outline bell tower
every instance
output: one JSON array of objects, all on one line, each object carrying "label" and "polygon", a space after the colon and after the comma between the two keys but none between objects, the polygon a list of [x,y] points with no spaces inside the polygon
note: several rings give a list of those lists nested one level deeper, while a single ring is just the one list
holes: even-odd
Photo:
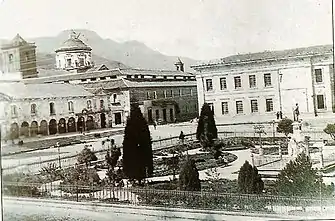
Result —
[{"label": "bell tower", "polygon": [[34,43],[29,43],[22,38],[18,33],[9,44],[2,45],[0,53],[2,62],[1,71],[5,74],[11,75],[16,73],[21,75],[19,76],[24,79],[27,78],[33,78],[38,76],[37,68],[36,63],[36,47]]},{"label": "bell tower", "polygon": [[184,64],[178,56],[178,59],[176,63],[175,64],[177,71],[185,72],[184,71]]}]

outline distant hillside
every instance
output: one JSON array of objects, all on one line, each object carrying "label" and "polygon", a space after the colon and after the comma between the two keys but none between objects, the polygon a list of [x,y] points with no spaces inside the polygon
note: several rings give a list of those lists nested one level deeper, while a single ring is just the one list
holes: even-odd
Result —
[{"label": "distant hillside", "polygon": [[[175,68],[174,64],[177,60],[177,56],[168,56],[160,53],[160,52],[153,50],[142,43],[137,41],[128,41],[123,43],[119,43],[110,39],[103,39],[95,32],[88,30],[75,30],[76,32],[81,33],[80,39],[92,47],[92,51],[95,56],[94,58],[96,64],[109,61],[114,65],[124,65],[135,68],[158,69],[174,70]],[[38,54],[53,54],[56,48],[58,48],[69,36],[71,30],[67,30],[54,37],[41,37],[28,40],[36,43]],[[198,62],[189,58],[181,57],[181,59],[185,64],[186,71],[193,71],[188,67]],[[108,64],[107,67],[112,68]]]}]

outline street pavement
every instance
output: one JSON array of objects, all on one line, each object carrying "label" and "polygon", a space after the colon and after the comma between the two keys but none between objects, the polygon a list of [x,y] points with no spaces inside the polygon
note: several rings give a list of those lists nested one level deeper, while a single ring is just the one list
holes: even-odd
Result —
[{"label": "street pavement", "polygon": [[66,220],[71,221],[105,221],[116,220],[120,221],[139,220],[191,220],[207,220],[211,221],[220,220],[232,220],[236,221],[249,220],[259,221],[268,220],[289,220],[293,218],[281,217],[275,215],[257,214],[250,214],[233,212],[217,211],[194,210],[188,209],[174,209],[126,205],[111,205],[95,203],[82,203],[62,201],[21,198],[5,197],[4,200],[4,220],[9,221],[19,220],[26,221],[30,220],[39,221],[45,220],[60,221]]}]

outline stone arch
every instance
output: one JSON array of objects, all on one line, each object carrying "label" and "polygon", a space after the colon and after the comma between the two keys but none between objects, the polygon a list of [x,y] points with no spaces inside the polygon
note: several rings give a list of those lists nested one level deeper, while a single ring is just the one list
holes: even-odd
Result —
[{"label": "stone arch", "polygon": [[19,127],[17,123],[12,123],[10,129],[11,127],[10,136],[10,137],[12,140],[15,139],[19,138]]},{"label": "stone arch", "polygon": [[51,119],[49,122],[49,134],[52,135],[57,133],[57,121],[55,119]]},{"label": "stone arch", "polygon": [[35,121],[34,120],[31,124],[30,133],[31,136],[36,136],[38,133],[38,123]]},{"label": "stone arch", "polygon": [[46,120],[42,120],[40,124],[40,128],[39,133],[42,135],[48,135],[48,124]]},{"label": "stone arch", "polygon": [[85,120],[83,116],[82,116],[78,118],[77,127],[78,131],[85,131]]},{"label": "stone arch", "polygon": [[70,117],[67,124],[68,132],[74,132],[78,131],[76,129],[76,122],[74,118],[72,117]]},{"label": "stone arch", "polygon": [[66,133],[66,120],[63,118],[62,117],[59,121],[58,126],[58,132],[61,133]]},{"label": "stone arch", "polygon": [[21,136],[29,137],[29,123],[25,121],[21,124],[20,133]]},{"label": "stone arch", "polygon": [[94,128],[94,120],[93,116],[88,116],[87,119],[86,123],[87,127],[87,130],[93,130]]}]

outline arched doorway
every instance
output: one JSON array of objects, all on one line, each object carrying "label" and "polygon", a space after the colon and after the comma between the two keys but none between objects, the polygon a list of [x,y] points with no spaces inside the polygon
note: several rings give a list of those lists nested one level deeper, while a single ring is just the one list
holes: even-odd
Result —
[{"label": "arched doorway", "polygon": [[40,129],[39,133],[42,135],[48,135],[48,124],[46,120],[42,120],[40,124]]},{"label": "arched doorway", "polygon": [[66,122],[64,118],[62,118],[59,120],[58,127],[58,132],[61,133],[66,133]]},{"label": "arched doorway", "polygon": [[28,122],[24,122],[21,124],[20,135],[22,136],[29,137],[29,124]]},{"label": "arched doorway", "polygon": [[93,116],[88,116],[86,123],[87,127],[87,130],[93,130],[94,128],[94,123]]},{"label": "arched doorway", "polygon": [[84,117],[79,117],[78,120],[77,125],[78,131],[85,131],[85,121]]},{"label": "arched doorway", "polygon": [[104,113],[101,113],[100,116],[101,124],[101,128],[106,128],[106,117]]},{"label": "arched doorway", "polygon": [[52,135],[57,133],[57,121],[55,119],[51,119],[49,123],[49,134]]},{"label": "arched doorway", "polygon": [[68,132],[76,132],[76,123],[74,118],[72,117],[70,118],[69,119],[67,124],[68,130]]},{"label": "arched doorway", "polygon": [[11,140],[19,138],[19,127],[17,123],[12,123],[11,126],[10,136]]},{"label": "arched doorway", "polygon": [[31,136],[36,136],[38,133],[38,123],[35,121],[34,120],[31,124],[30,133]]}]

